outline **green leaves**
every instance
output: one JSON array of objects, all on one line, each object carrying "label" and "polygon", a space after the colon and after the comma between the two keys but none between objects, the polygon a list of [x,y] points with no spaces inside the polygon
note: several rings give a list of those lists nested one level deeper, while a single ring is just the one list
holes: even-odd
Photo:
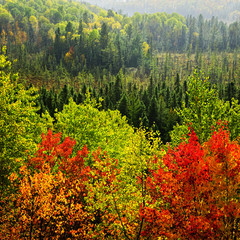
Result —
[{"label": "green leaves", "polygon": [[[18,82],[18,74],[11,74],[11,64],[7,59],[5,55],[0,55],[0,137],[0,177],[1,187],[4,188],[4,184],[7,180],[8,174],[19,166],[14,162],[15,158],[23,158],[27,150],[29,155],[34,151],[39,141],[41,132],[45,132],[47,128],[52,126],[52,121],[47,112],[42,119],[37,113],[37,109],[34,102],[36,98],[36,91],[33,87],[27,90]],[[2,51],[5,52],[5,47]]]},{"label": "green leaves", "polygon": [[225,102],[218,98],[217,92],[214,88],[210,86],[208,79],[200,72],[195,71],[195,73],[189,79],[188,87],[189,107],[185,107],[184,103],[182,109],[178,109],[177,112],[180,117],[182,121],[182,125],[177,125],[174,129],[171,134],[173,145],[177,143],[179,144],[183,136],[187,137],[187,126],[191,125],[191,126],[197,134],[201,143],[208,140],[210,137],[213,129],[218,129],[218,122],[220,121],[228,123],[231,138],[233,139],[237,138],[240,130],[239,125],[235,123],[240,120],[240,109],[239,105],[235,99],[230,107],[229,101]]},{"label": "green leaves", "polygon": [[104,151],[108,152],[109,156],[121,159],[125,153],[125,149],[128,145],[128,140],[132,137],[134,132],[133,128],[128,125],[125,117],[122,117],[119,111],[101,111],[94,107],[92,103],[86,102],[85,104],[81,104],[77,105],[71,98],[69,104],[64,106],[63,111],[56,114],[57,123],[55,127],[57,131],[61,131],[64,137],[69,136],[75,139],[77,143],[74,150],[82,148],[85,144],[91,152],[99,147]]}]

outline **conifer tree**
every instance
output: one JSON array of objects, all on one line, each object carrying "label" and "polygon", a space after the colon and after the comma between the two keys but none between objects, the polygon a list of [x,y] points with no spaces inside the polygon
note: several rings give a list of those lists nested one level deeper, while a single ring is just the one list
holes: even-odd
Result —
[{"label": "conifer tree", "polygon": [[121,98],[119,102],[118,103],[117,109],[123,114],[121,115],[124,115],[128,117],[128,102],[127,95],[124,93],[123,93]]}]

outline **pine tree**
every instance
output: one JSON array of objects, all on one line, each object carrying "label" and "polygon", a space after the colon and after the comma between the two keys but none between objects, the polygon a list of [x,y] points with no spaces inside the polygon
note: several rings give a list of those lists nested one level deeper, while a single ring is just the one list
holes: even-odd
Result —
[{"label": "pine tree", "polygon": [[128,117],[129,116],[128,111],[128,102],[127,95],[124,93],[123,93],[121,98],[119,102],[118,103],[117,109],[123,114],[121,115],[124,115]]},{"label": "pine tree", "polygon": [[158,122],[158,115],[159,115],[157,102],[155,96],[153,96],[150,103],[148,110],[148,117],[150,126],[154,125],[153,124]]},{"label": "pine tree", "polygon": [[117,102],[121,99],[122,91],[121,80],[122,82],[120,75],[118,74],[116,78],[116,79],[113,89],[113,103],[116,104],[117,104]]},{"label": "pine tree", "polygon": [[54,52],[57,63],[60,64],[60,62],[62,55],[62,49],[60,37],[61,36],[60,29],[59,27],[58,29],[57,29],[55,34],[56,34],[54,45]]}]

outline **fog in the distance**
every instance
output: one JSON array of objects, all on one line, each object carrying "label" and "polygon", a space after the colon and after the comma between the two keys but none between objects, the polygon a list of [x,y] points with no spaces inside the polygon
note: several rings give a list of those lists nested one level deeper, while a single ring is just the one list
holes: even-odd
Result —
[{"label": "fog in the distance", "polygon": [[206,18],[210,18],[213,16],[218,17],[219,19],[227,22],[240,21],[240,0],[83,0],[78,0],[82,2],[87,2],[92,4],[97,5],[106,9],[111,9],[121,13],[126,14],[130,16],[134,14],[134,12],[144,13],[165,12],[169,13],[176,12],[184,16],[190,15],[197,16],[201,14]]}]

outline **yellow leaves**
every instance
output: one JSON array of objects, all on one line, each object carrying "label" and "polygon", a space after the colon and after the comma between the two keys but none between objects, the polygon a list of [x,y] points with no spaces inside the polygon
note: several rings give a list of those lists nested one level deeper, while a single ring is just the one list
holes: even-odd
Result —
[{"label": "yellow leaves", "polygon": [[71,52],[70,51],[66,53],[64,58],[65,62],[71,62],[69,61],[73,60],[73,56]]},{"label": "yellow leaves", "polygon": [[193,35],[196,39],[197,38],[199,37],[199,33],[195,32],[194,31]]},{"label": "yellow leaves", "polygon": [[150,46],[145,42],[143,42],[142,47],[143,47],[143,51],[145,55],[146,56],[150,48]]},{"label": "yellow leaves", "polygon": [[60,40],[63,42],[65,42],[66,38],[65,36],[60,36]]},{"label": "yellow leaves", "polygon": [[54,29],[52,28],[50,28],[48,32],[48,38],[52,40],[52,41],[56,41],[55,40],[56,35]]},{"label": "yellow leaves", "polygon": [[29,17],[29,21],[32,26],[33,29],[35,33],[38,31],[38,21],[36,17],[32,15],[32,16]]},{"label": "yellow leaves", "polygon": [[11,62],[7,60],[7,57],[5,56],[7,48],[5,45],[2,49],[3,54],[0,55],[0,73],[1,75],[0,74],[1,78],[3,73],[5,73],[2,71],[6,69],[6,68],[10,69],[11,67]]},{"label": "yellow leaves", "polygon": [[75,39],[79,40],[80,39],[80,35],[75,33],[71,35],[73,36],[72,37],[71,40],[75,40]]},{"label": "yellow leaves", "polygon": [[112,24],[112,29],[119,29],[117,30],[121,29],[122,26],[121,25],[119,22],[116,22]]},{"label": "yellow leaves", "polygon": [[94,23],[88,23],[88,28],[91,32],[92,31],[94,27]]},{"label": "yellow leaves", "polygon": [[88,28],[83,28],[83,32],[85,35],[89,35],[90,31],[90,29]]},{"label": "yellow leaves", "polygon": [[6,33],[4,29],[3,28],[0,36],[0,44],[2,45],[6,45],[7,43]]}]

